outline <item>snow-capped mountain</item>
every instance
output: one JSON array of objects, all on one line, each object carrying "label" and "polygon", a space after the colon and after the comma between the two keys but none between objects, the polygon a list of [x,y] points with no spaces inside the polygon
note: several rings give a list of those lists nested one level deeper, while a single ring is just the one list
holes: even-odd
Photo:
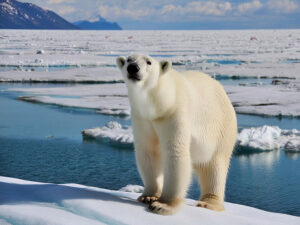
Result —
[{"label": "snow-capped mountain", "polygon": [[86,21],[88,20],[74,22],[73,24],[77,26],[82,29],[87,30],[122,30],[122,28],[115,22],[109,22],[105,20],[105,19],[100,16],[98,16],[98,18],[94,21]]},{"label": "snow-capped mountain", "polygon": [[24,3],[14,0],[0,0],[0,29],[81,29],[76,26],[70,23],[52,11],[43,9],[34,4],[30,3]]}]

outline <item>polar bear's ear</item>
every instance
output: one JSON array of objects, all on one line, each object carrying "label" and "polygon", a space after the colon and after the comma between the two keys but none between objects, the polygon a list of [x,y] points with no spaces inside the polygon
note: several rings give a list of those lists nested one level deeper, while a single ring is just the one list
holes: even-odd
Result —
[{"label": "polar bear's ear", "polygon": [[122,69],[125,63],[126,59],[124,56],[121,56],[117,58],[116,62],[120,70],[121,69]]},{"label": "polar bear's ear", "polygon": [[167,72],[171,69],[172,65],[172,62],[168,60],[162,60],[160,63],[160,67],[161,75],[165,74]]}]

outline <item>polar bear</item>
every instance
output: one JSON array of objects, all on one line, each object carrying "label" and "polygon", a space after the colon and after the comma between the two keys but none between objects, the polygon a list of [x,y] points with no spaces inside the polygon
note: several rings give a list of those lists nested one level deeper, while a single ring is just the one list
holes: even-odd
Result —
[{"label": "polar bear", "polygon": [[194,71],[178,72],[172,68],[172,64],[169,60],[158,61],[146,55],[135,54],[126,58],[122,56],[117,58],[117,64],[122,73],[128,89],[128,94],[131,108],[135,153],[138,169],[144,185],[144,191],[138,200],[149,205],[149,209],[153,212],[165,215],[175,213],[184,200],[190,183],[192,170],[196,172],[200,185],[202,194],[197,206],[217,211],[223,211],[224,197],[226,178],[232,152],[235,144],[237,131],[237,122],[235,112],[229,99],[220,83],[204,73]]}]

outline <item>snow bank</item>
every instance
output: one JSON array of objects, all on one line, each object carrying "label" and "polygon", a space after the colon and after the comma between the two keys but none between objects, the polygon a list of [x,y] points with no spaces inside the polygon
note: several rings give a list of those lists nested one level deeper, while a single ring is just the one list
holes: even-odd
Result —
[{"label": "snow bank", "polygon": [[117,122],[113,121],[110,121],[106,126],[94,128],[87,129],[82,131],[83,136],[85,137],[94,138],[101,141],[115,145],[125,147],[132,147],[133,143],[133,141],[132,128],[130,127],[123,126]]},{"label": "snow bank", "polygon": [[242,129],[238,135],[237,140],[238,145],[248,147],[265,151],[268,151],[282,148],[286,151],[300,152],[300,131],[295,129],[291,130],[282,130],[276,126],[264,126],[262,127],[255,127]]},{"label": "snow bank", "polygon": [[300,223],[300,218],[288,215],[268,212],[251,207],[230,203],[225,203],[226,212],[214,212],[203,208],[195,207],[196,201],[187,199],[185,204],[177,214],[170,216],[163,216],[154,214],[148,211],[147,206],[136,201],[139,194],[127,192],[110,190],[74,184],[54,184],[33,182],[17,179],[5,177],[0,177],[0,220],[1,224],[21,224],[32,225],[41,224],[45,225],[52,224],[60,225],[70,224],[74,225],[122,224],[140,224],[144,225],[151,224],[199,224],[200,220],[202,225],[245,225],[267,224],[278,225],[295,225]]}]

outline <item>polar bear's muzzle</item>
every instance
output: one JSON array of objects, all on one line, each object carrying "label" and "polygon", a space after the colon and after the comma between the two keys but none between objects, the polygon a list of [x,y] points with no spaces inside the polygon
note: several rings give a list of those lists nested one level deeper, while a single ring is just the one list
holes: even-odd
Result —
[{"label": "polar bear's muzzle", "polygon": [[138,73],[140,69],[140,68],[137,63],[132,63],[128,65],[127,69],[128,75],[128,79],[135,81],[140,81],[142,79],[140,75]]}]

